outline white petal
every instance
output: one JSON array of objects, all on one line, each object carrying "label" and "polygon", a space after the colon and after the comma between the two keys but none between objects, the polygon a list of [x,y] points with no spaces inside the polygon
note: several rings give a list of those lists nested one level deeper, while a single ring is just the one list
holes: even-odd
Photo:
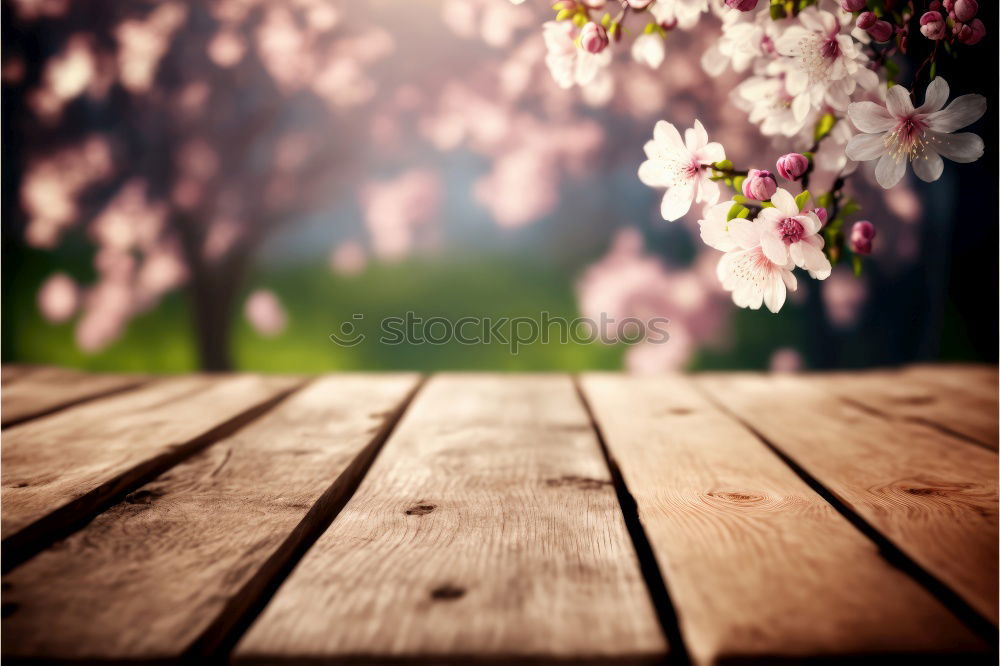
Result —
[{"label": "white petal", "polygon": [[870,133],[876,133],[888,131],[896,124],[896,120],[889,114],[885,107],[869,101],[851,103],[846,110],[851,121],[861,132]]},{"label": "white petal", "polygon": [[925,93],[924,104],[916,110],[918,114],[929,114],[941,110],[944,106],[948,99],[949,93],[949,87],[946,81],[941,77],[936,77],[929,85]]},{"label": "white petal", "polygon": [[959,163],[966,163],[975,161],[983,155],[984,149],[984,142],[979,136],[973,133],[945,134],[934,132],[926,132],[925,136],[929,142],[929,148],[946,158]]},{"label": "white petal", "polygon": [[845,152],[848,158],[855,161],[865,161],[874,159],[884,154],[887,150],[884,140],[885,133],[878,134],[858,134],[851,138],[846,147]]},{"label": "white petal", "polygon": [[794,198],[788,191],[783,188],[778,188],[771,198],[771,203],[773,203],[776,209],[786,216],[795,216],[800,212]]},{"label": "white petal", "polygon": [[710,142],[698,150],[696,157],[700,163],[708,164],[718,162],[725,160],[725,152],[723,146],[717,142]]},{"label": "white petal", "polygon": [[891,115],[898,118],[907,116],[913,113],[914,109],[907,90],[898,84],[888,89],[886,95],[887,109]]},{"label": "white petal", "polygon": [[785,285],[788,290],[793,292],[797,290],[797,281],[795,275],[789,270],[782,270],[781,275],[782,279]]},{"label": "white petal", "polygon": [[771,230],[763,230],[760,236],[762,250],[767,258],[774,263],[779,265],[783,265],[787,263],[789,258],[789,247]]},{"label": "white petal", "polygon": [[943,161],[937,153],[930,149],[926,149],[919,155],[912,160],[911,165],[916,176],[925,182],[934,182],[941,176],[943,169]]},{"label": "white petal", "polygon": [[865,67],[861,67],[854,76],[854,78],[865,90],[871,90],[877,87],[879,83],[878,75],[873,71]]},{"label": "white petal", "polygon": [[[800,247],[803,262],[799,265],[807,270],[814,279],[824,280],[832,273],[832,267],[828,259],[821,249],[823,244],[820,237],[813,237],[795,244]],[[815,238],[817,242],[812,241]]]},{"label": "white petal", "polygon": [[680,184],[673,187],[665,194],[661,203],[661,214],[664,219],[668,221],[674,221],[681,218],[688,213],[694,198],[694,191],[696,183],[693,180],[688,183]]},{"label": "white petal", "polygon": [[667,163],[660,160],[647,160],[642,162],[638,170],[638,176],[640,181],[644,184],[651,187],[665,187],[671,183],[673,175],[671,171],[667,169]]},{"label": "white petal", "polygon": [[805,95],[798,95],[794,97],[792,104],[792,110],[794,119],[800,123],[804,121],[810,110],[811,106],[809,97]]},{"label": "white petal", "polygon": [[744,220],[740,222],[731,221],[729,227],[729,232],[732,237],[739,246],[744,249],[751,249],[761,244],[762,226],[759,221],[755,222]]},{"label": "white petal", "polygon": [[671,123],[664,120],[660,120],[655,124],[653,136],[655,141],[672,150],[679,149],[684,150],[684,143],[676,127]]},{"label": "white petal", "polygon": [[805,235],[810,236],[817,233],[822,226],[818,218],[815,213],[810,212],[794,216],[794,219],[802,225],[805,232]]},{"label": "white petal", "polygon": [[803,243],[800,241],[790,244],[788,247],[788,254],[791,260],[796,266],[803,267],[805,262],[802,250]]},{"label": "white petal", "polygon": [[907,160],[905,157],[897,161],[891,154],[885,154],[879,160],[877,164],[875,174],[877,182],[885,189],[889,189],[897,184],[902,178],[905,173]]},{"label": "white petal", "polygon": [[697,179],[698,183],[696,193],[696,200],[711,205],[717,203],[721,195],[720,188],[717,182],[713,182],[706,174]]},{"label": "white petal", "polygon": [[787,72],[785,82],[787,92],[792,96],[796,96],[806,91],[809,81],[808,75],[804,72],[797,69],[792,69]]},{"label": "white petal", "polygon": [[707,145],[708,141],[707,133],[704,127],[700,121],[696,119],[693,127],[685,131],[685,143],[688,150],[692,153],[694,153]]},{"label": "white petal", "polygon": [[941,132],[953,132],[966,126],[976,121],[985,113],[987,106],[986,99],[983,95],[969,94],[958,97],[954,100],[944,109],[928,115],[925,120],[931,130]]},{"label": "white petal", "polygon": [[784,304],[786,299],[786,290],[783,281],[776,275],[768,279],[764,285],[763,299],[769,311],[773,313],[778,313]]}]

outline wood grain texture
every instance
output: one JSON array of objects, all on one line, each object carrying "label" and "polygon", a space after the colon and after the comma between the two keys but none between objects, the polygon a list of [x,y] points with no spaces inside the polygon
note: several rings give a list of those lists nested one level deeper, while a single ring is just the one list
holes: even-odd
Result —
[{"label": "wood grain texture", "polygon": [[[984,368],[946,367],[939,368],[911,368],[889,371],[834,373],[810,376],[810,380],[825,387],[845,400],[851,400],[863,407],[880,412],[893,419],[910,421],[927,425],[994,450],[998,449],[1000,426],[998,422],[998,397],[995,368],[992,372],[983,372]],[[993,377],[992,381],[983,381],[989,374]]]},{"label": "wood grain texture", "polygon": [[152,659],[178,657],[198,641],[203,648],[230,629],[307,537],[318,535],[373,456],[387,428],[419,380],[416,375],[355,376],[341,375],[317,380],[238,433],[211,446],[131,494],[79,532],[4,577],[4,601],[16,607],[3,621],[4,656],[86,659]]},{"label": "wood grain texture", "polygon": [[412,658],[431,662],[440,659],[561,657],[570,661],[604,658],[615,660],[658,658],[667,650],[595,435],[570,379],[564,376],[443,375],[434,377],[417,397],[350,502],[305,557],[237,647],[237,659],[268,660]]},{"label": "wood grain texture", "polygon": [[890,420],[844,402],[804,376],[702,375],[695,380],[716,403],[733,412],[784,453],[921,567],[953,590],[982,616],[997,624],[998,555],[997,454],[917,423]]},{"label": "wood grain texture", "polygon": [[744,427],[720,411],[697,391],[690,379],[681,376],[644,378],[588,373],[579,382],[611,454],[637,504],[640,519],[665,578],[692,661],[704,665],[728,660],[818,657],[984,651],[987,647],[930,594],[879,556],[878,549]]},{"label": "wood grain texture", "polygon": [[4,433],[2,455],[3,502],[2,507],[3,554],[5,571],[29,556],[53,534],[90,517],[110,501],[152,477],[243,422],[263,407],[302,383],[298,378],[243,375],[230,377],[193,376],[163,380],[140,389],[77,406],[13,428]]},{"label": "wood grain texture", "polygon": [[82,402],[139,386],[149,379],[138,375],[106,374],[90,374],[56,367],[36,368],[29,366],[5,366],[2,393],[2,405],[0,409],[2,426],[6,427],[27,421]]}]

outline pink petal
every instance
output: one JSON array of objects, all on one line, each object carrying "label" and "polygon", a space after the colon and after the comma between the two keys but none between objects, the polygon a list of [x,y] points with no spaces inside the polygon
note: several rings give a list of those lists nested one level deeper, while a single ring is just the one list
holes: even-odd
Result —
[{"label": "pink petal", "polygon": [[855,161],[866,161],[874,159],[884,154],[887,150],[884,140],[885,132],[877,134],[862,134],[856,135],[850,139],[846,147],[845,151],[848,158]]},{"label": "pink petal", "polygon": [[778,188],[775,193],[771,198],[771,203],[774,203],[775,208],[786,216],[795,216],[800,212],[793,196],[786,190],[782,188]]},{"label": "pink petal", "polygon": [[877,182],[886,190],[894,186],[901,180],[905,173],[907,160],[905,157],[897,161],[892,154],[885,154],[878,161],[875,174]]},{"label": "pink petal", "polygon": [[912,114],[914,110],[909,96],[909,92],[902,86],[896,85],[888,89],[886,95],[887,109],[891,115],[897,118],[903,118]]},{"label": "pink petal", "polygon": [[922,154],[913,159],[911,163],[914,172],[923,182],[934,182],[940,177],[943,171],[943,161],[939,155],[932,150],[925,150]]},{"label": "pink petal", "polygon": [[944,109],[928,115],[925,120],[930,129],[939,132],[953,132],[966,126],[976,121],[985,113],[987,106],[986,98],[982,95],[968,94],[956,98]]},{"label": "pink petal", "polygon": [[926,132],[925,136],[929,139],[929,148],[946,158],[959,163],[966,163],[975,161],[983,155],[984,149],[984,142],[979,136],[973,133],[943,134],[936,132]]},{"label": "pink petal", "polygon": [[936,77],[929,85],[925,93],[924,104],[915,111],[920,114],[927,114],[936,112],[943,108],[949,96],[949,87],[946,81],[941,77]]},{"label": "pink petal", "polygon": [[674,221],[686,215],[690,209],[694,197],[696,182],[692,180],[688,182],[673,186],[664,196],[661,203],[661,214],[664,219],[668,221]]},{"label": "pink petal", "polygon": [[653,136],[654,141],[672,150],[680,149],[684,149],[684,143],[676,127],[672,124],[664,120],[660,120],[655,124]]},{"label": "pink petal", "polygon": [[885,107],[869,101],[851,103],[847,109],[848,116],[853,124],[861,131],[869,134],[889,131],[896,123],[895,119],[889,114]]}]

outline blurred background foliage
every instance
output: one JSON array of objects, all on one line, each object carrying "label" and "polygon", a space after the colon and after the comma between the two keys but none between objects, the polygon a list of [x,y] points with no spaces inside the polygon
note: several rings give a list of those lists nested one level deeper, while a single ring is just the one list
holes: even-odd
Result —
[{"label": "blurred background foliage", "polygon": [[[766,167],[783,148],[763,143],[742,113],[725,107],[726,84],[701,74],[697,61],[711,35],[670,38],[667,72],[650,73],[622,63],[646,88],[620,90],[600,104],[554,87],[540,61],[537,9],[496,0],[333,2],[23,2],[3,3],[4,112],[2,319],[2,360],[105,370],[168,372],[231,368],[280,372],[404,369],[552,370],[865,367],[919,360],[997,360],[996,114],[972,128],[985,138],[988,153],[977,164],[951,164],[932,189],[912,180],[904,197],[889,201],[863,177],[852,191],[880,230],[876,251],[859,282],[839,271],[825,284],[810,283],[778,314],[737,309],[712,284],[713,258],[699,255],[695,220],[669,224],[658,218],[659,194],[642,186],[635,176],[642,145],[660,116],[686,126],[698,116],[738,164]],[[504,344],[378,345],[372,334],[384,315],[524,317],[592,315],[595,309],[671,317],[676,335],[662,352],[634,354],[623,344],[530,344],[513,356]],[[994,37],[977,46],[990,76],[957,68],[948,73],[953,92],[984,91],[996,109]],[[129,58],[145,58],[121,26],[145,26],[163,44],[146,83],[129,68]],[[112,166],[68,164],[64,154],[98,136]],[[370,339],[354,348],[337,347],[327,336],[359,313]],[[149,19],[164,6],[174,7],[171,21]],[[138,182],[139,201],[115,199]],[[142,223],[153,231],[120,232],[116,226]],[[194,110],[180,111],[177,103],[200,95]]]}]

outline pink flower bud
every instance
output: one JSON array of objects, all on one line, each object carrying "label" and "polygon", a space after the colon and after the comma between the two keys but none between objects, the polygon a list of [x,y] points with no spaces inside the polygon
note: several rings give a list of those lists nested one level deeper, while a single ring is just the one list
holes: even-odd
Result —
[{"label": "pink flower bud", "polygon": [[954,7],[954,0],[943,0],[943,5],[946,11],[950,12],[953,11]]},{"label": "pink flower bud", "polygon": [[725,4],[729,7],[743,12],[749,12],[756,8],[759,0],[725,0]]},{"label": "pink flower bud", "polygon": [[954,3],[954,9],[955,17],[959,22],[968,23],[975,17],[978,12],[979,6],[977,0],[956,0]]},{"label": "pink flower bud", "polygon": [[882,20],[877,20],[867,31],[870,36],[877,42],[884,43],[890,41],[894,33],[894,29],[893,25],[886,21]]},{"label": "pink flower bud", "polygon": [[942,16],[938,11],[929,11],[920,16],[920,32],[927,38],[935,41],[942,39],[946,36],[946,25]]},{"label": "pink flower bud", "polygon": [[929,5],[929,10],[935,11],[939,11],[941,8],[941,2],[938,0],[932,0]]},{"label": "pink flower bud", "polygon": [[872,241],[876,235],[876,231],[874,225],[868,221],[858,221],[852,226],[850,237],[850,246],[852,251],[857,254],[870,254],[872,250]]},{"label": "pink flower bud", "polygon": [[790,181],[794,181],[801,177],[806,171],[809,165],[808,158],[801,154],[797,153],[788,153],[778,159],[776,165],[778,173],[785,179]]},{"label": "pink flower bud", "polygon": [[862,13],[858,16],[856,24],[859,29],[866,30],[874,25],[878,20],[876,16],[873,12],[867,11]]},{"label": "pink flower bud", "polygon": [[580,43],[583,49],[590,53],[594,54],[602,52],[609,45],[609,39],[606,29],[602,26],[593,22],[588,22],[583,28],[580,35]]},{"label": "pink flower bud", "polygon": [[777,184],[775,179],[769,171],[764,170],[750,169],[748,175],[742,185],[742,190],[744,195],[749,198],[763,201],[771,198],[777,190]]},{"label": "pink flower bud", "polygon": [[810,209],[806,212],[811,212],[815,213],[820,221],[821,225],[825,225],[828,218],[828,214],[825,208],[821,207]]},{"label": "pink flower bud", "polygon": [[844,11],[851,12],[857,12],[863,10],[867,5],[867,0],[841,0],[840,3]]},{"label": "pink flower bud", "polygon": [[955,23],[953,30],[958,40],[962,43],[968,45],[974,45],[981,41],[985,36],[986,32],[985,27],[980,19],[976,18],[970,23]]}]

